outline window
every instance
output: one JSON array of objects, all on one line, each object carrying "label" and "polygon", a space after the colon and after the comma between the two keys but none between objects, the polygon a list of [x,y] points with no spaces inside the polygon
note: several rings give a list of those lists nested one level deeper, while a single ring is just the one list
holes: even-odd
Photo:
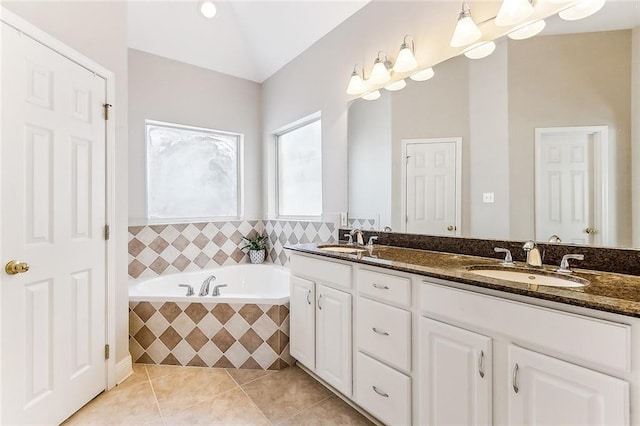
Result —
[{"label": "window", "polygon": [[321,146],[321,120],[318,118],[298,126],[292,127],[278,134],[276,139],[277,151],[277,193],[278,217],[307,217],[311,216],[318,217],[322,214],[322,169]]},{"label": "window", "polygon": [[147,160],[147,215],[149,219],[173,219],[236,218],[241,215],[241,165],[242,135],[201,128],[151,121],[146,121]]}]

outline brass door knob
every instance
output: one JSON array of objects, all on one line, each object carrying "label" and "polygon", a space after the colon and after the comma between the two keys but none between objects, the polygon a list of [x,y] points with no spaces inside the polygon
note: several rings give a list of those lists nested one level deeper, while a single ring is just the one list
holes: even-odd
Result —
[{"label": "brass door knob", "polygon": [[11,260],[6,264],[5,269],[6,273],[10,275],[13,275],[26,272],[29,270],[29,266],[27,263],[14,260]]},{"label": "brass door knob", "polygon": [[588,234],[594,234],[596,233],[596,229],[589,227],[588,227],[584,229],[584,232]]},{"label": "brass door knob", "polygon": [[456,229],[456,227],[452,225],[451,225],[447,227],[447,230],[450,231],[455,231]]}]

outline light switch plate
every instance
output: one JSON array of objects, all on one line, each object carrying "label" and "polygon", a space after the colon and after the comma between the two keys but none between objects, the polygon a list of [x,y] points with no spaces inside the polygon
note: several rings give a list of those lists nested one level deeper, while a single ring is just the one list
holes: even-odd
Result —
[{"label": "light switch plate", "polygon": [[347,212],[341,212],[340,215],[340,226],[342,227],[346,227],[347,225]]},{"label": "light switch plate", "polygon": [[494,193],[492,192],[485,192],[487,193],[483,193],[483,203],[494,203]]}]

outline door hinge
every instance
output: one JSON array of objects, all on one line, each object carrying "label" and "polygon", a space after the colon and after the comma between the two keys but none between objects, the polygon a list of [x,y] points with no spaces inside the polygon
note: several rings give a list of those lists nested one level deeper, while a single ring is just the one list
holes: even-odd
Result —
[{"label": "door hinge", "polygon": [[109,344],[106,344],[104,348],[104,352],[105,360],[108,360],[110,357],[110,348]]},{"label": "door hinge", "polygon": [[109,104],[107,103],[103,105],[104,109],[104,116],[105,120],[109,120],[109,108],[113,107],[112,106],[112,104]]},{"label": "door hinge", "polygon": [[104,238],[105,240],[109,240],[110,238],[110,226],[107,224],[104,229]]}]

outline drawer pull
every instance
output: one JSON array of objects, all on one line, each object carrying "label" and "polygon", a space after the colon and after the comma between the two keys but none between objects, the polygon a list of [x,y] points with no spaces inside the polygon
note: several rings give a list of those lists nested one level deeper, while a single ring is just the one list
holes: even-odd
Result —
[{"label": "drawer pull", "polygon": [[517,384],[517,382],[519,367],[517,363],[516,363],[513,370],[512,386],[514,391],[517,394],[519,392],[519,388]]},{"label": "drawer pull", "polygon": [[317,301],[318,309],[321,310],[322,310],[322,307],[320,301],[321,303],[322,294],[320,294],[318,298],[318,303]]},{"label": "drawer pull", "polygon": [[381,285],[374,283],[372,284],[374,288],[378,289],[389,290],[389,287],[385,285]]},{"label": "drawer pull", "polygon": [[307,296],[307,301],[310,306],[311,304],[311,302],[310,298],[311,294],[311,290],[309,290]]},{"label": "drawer pull", "polygon": [[484,370],[484,364],[483,366],[484,360],[484,353],[485,352],[481,351],[478,362],[478,368],[479,374],[481,378],[484,378],[485,373]]},{"label": "drawer pull", "polygon": [[385,336],[389,336],[389,333],[387,332],[378,330],[376,327],[372,327],[372,331],[373,331],[378,334],[384,335]]},{"label": "drawer pull", "polygon": [[386,393],[380,390],[375,386],[372,386],[372,389],[379,395],[386,398],[389,398],[389,395]]}]

